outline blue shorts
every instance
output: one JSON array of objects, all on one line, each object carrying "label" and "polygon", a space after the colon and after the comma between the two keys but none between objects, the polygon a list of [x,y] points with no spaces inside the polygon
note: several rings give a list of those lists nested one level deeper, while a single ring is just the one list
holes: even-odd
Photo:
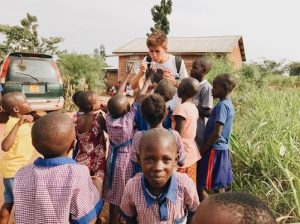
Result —
[{"label": "blue shorts", "polygon": [[229,150],[221,150],[211,149],[206,152],[202,159],[198,161],[197,172],[197,187],[199,191],[199,189],[212,190],[217,190],[222,188],[226,188],[229,184],[230,185],[233,179],[231,163],[230,158],[230,154]]},{"label": "blue shorts", "polygon": [[14,178],[3,178],[4,190],[4,202],[7,203],[13,203],[13,192]]}]

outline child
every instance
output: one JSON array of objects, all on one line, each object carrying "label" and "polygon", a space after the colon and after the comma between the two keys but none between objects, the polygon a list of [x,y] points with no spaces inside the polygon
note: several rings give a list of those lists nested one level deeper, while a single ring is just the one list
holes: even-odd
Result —
[{"label": "child", "polygon": [[1,208],[0,215],[0,223],[5,224],[9,222],[10,214],[13,206],[14,200],[13,192],[14,178],[18,170],[25,165],[29,163],[33,154],[34,149],[31,142],[31,128],[29,124],[33,121],[33,117],[30,115],[26,115],[31,111],[31,107],[27,102],[25,95],[19,92],[15,92],[11,93],[8,93],[3,96],[3,100],[2,104],[5,111],[9,113],[9,119],[5,126],[4,134],[4,138],[1,145],[2,149],[5,153],[0,162],[0,173],[3,178],[4,188],[4,203]]},{"label": "child", "polygon": [[[75,124],[79,116],[83,115],[84,113],[79,107],[78,102],[77,104],[79,94],[83,92],[84,91],[79,91],[75,92],[72,96],[72,100],[75,105],[80,109],[74,114],[72,119]],[[78,152],[78,144],[76,141],[76,144],[73,150],[72,157],[74,159],[75,159]]]},{"label": "child", "polygon": [[105,120],[101,112],[99,112],[101,104],[98,96],[95,92],[91,91],[84,91],[79,94],[78,98],[77,103],[79,107],[84,114],[78,117],[75,123],[76,135],[78,150],[75,160],[80,164],[85,165],[89,168],[90,174],[93,178],[94,181],[98,183],[98,190],[100,193],[100,197],[102,194],[102,188],[104,179],[106,160],[106,140],[104,135],[104,131],[106,131],[106,125]]},{"label": "child", "polygon": [[199,171],[198,184],[202,191],[199,196],[203,200],[207,195],[206,190],[214,190],[218,192],[225,192],[225,188],[232,182],[232,173],[229,149],[229,141],[232,129],[234,114],[234,109],[229,95],[236,85],[236,83],[232,76],[225,74],[216,77],[213,82],[213,87],[212,94],[214,98],[218,98],[219,101],[212,111],[206,126],[204,137],[205,143],[204,147],[200,149],[200,151],[202,158],[199,164]]},{"label": "child", "polygon": [[192,78],[186,78],[181,81],[178,90],[178,95],[182,100],[181,105],[173,112],[172,119],[172,128],[178,131],[183,141],[184,145],[186,158],[185,160],[184,167],[178,169],[179,172],[187,173],[190,178],[196,183],[196,170],[197,162],[200,158],[199,151],[195,142],[195,139],[197,127],[197,121],[199,116],[197,108],[192,102],[193,97],[198,93],[199,83],[196,79]]},{"label": "child", "polygon": [[[212,87],[210,83],[205,79],[205,77],[211,69],[211,62],[207,59],[200,57],[193,62],[191,73],[191,77],[195,78],[200,82],[198,94],[193,98],[194,104],[197,106],[199,114],[199,118],[197,122],[197,129],[195,141],[197,145],[199,150],[204,147],[204,134],[207,121],[213,106]],[[199,169],[199,165],[200,159],[197,164],[197,179],[199,179],[200,170]],[[202,192],[200,188],[197,183],[197,189],[199,193]]]},{"label": "child", "polygon": [[155,128],[146,132],[141,139],[138,158],[142,168],[142,173],[138,174],[127,183],[121,203],[121,211],[127,223],[141,223],[145,224],[164,223],[190,223],[194,213],[199,203],[196,187],[192,180],[185,174],[174,172],[177,165],[178,159],[176,141],[173,134],[168,130],[161,128]]},{"label": "child", "polygon": [[32,131],[32,142],[35,148],[45,158],[39,158],[35,160],[34,164],[28,165],[19,170],[15,178],[14,192],[15,198],[15,213],[16,223],[34,223],[38,224],[53,223],[95,223],[97,215],[101,210],[103,205],[103,201],[99,197],[96,187],[93,185],[88,168],[78,164],[73,160],[67,157],[70,150],[73,148],[75,140],[75,130],[73,122],[69,116],[60,112],[52,112],[42,117],[33,124]]},{"label": "child", "polygon": [[[176,88],[168,81],[164,79],[162,79],[157,85],[154,91],[154,93],[161,95],[168,106],[167,108],[168,112],[166,117],[164,117],[163,126],[163,127],[167,129],[171,128],[171,116],[173,112],[169,105],[169,101],[172,100],[173,97],[176,91]],[[141,104],[137,104],[137,112],[135,118],[135,124],[138,131],[141,131],[150,129],[149,125],[145,119],[142,114]]]},{"label": "child", "polygon": [[[143,116],[147,123],[150,125],[150,129],[157,128],[163,128],[163,121],[168,113],[164,99],[160,95],[156,94],[152,94],[145,97],[142,101],[141,108]],[[145,131],[138,131],[134,134],[133,141],[133,147],[130,153],[131,160],[135,163],[135,171],[136,173],[141,171],[140,166],[137,162],[137,154],[139,154],[138,148],[139,148],[141,137],[144,135]],[[183,167],[185,156],[183,143],[181,138],[178,132],[174,130],[170,129],[169,131],[173,134],[176,140],[177,152],[179,156],[178,165]]]},{"label": "child", "polygon": [[[134,119],[136,112],[136,106],[134,103],[131,107],[128,100],[123,94],[127,81],[130,75],[127,75],[116,96],[112,97],[108,102],[108,113],[106,119],[107,132],[110,140],[110,144],[107,162],[107,172],[105,180],[104,193],[104,199],[110,204],[109,223],[115,224],[120,222],[120,217],[119,208],[126,183],[134,174],[133,164],[130,160],[130,152],[132,149],[132,140],[134,132]],[[141,91],[137,96],[135,101],[139,101],[140,95],[144,95],[150,84],[150,80],[149,78],[145,80],[145,84]]]},{"label": "child", "polygon": [[213,106],[213,98],[211,93],[212,87],[210,83],[205,79],[205,77],[209,72],[211,68],[211,62],[207,59],[201,57],[196,59],[193,63],[191,73],[191,77],[197,79],[200,83],[199,87],[199,91],[195,97],[193,99],[194,103],[197,107],[199,112],[199,118],[197,124],[197,131],[195,140],[197,144],[199,149],[203,147],[204,145],[204,133],[206,124],[212,108]]},{"label": "child", "polygon": [[241,193],[236,192],[232,193],[215,194],[209,197],[200,204],[197,210],[193,219],[193,224],[275,224],[277,223],[274,216],[269,208],[265,204],[264,202],[255,196],[247,193]]}]

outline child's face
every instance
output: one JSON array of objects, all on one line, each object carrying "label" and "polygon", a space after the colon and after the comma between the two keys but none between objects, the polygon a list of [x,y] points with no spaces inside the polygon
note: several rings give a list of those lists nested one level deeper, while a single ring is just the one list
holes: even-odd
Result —
[{"label": "child's face", "polygon": [[220,84],[213,82],[213,84],[212,95],[214,99],[218,98],[222,98],[226,97],[227,93],[225,89]]},{"label": "child's face", "polygon": [[191,72],[191,77],[196,79],[198,80],[202,79],[205,75],[207,71],[206,70],[197,60],[193,62]]},{"label": "child's face", "polygon": [[18,113],[23,114],[21,115],[28,114],[30,111],[31,113],[31,106],[29,105],[25,96],[21,96],[21,95],[17,97],[18,103],[17,110],[18,108]]},{"label": "child's face", "polygon": [[177,160],[176,146],[174,146],[167,141],[159,141],[155,142],[149,142],[143,150],[140,155],[140,161],[143,173],[146,179],[152,188],[160,188],[164,187],[170,178],[177,164]]},{"label": "child's face", "polygon": [[159,63],[163,60],[166,53],[166,49],[161,46],[156,46],[158,47],[149,47],[149,54],[153,61],[157,63]]}]

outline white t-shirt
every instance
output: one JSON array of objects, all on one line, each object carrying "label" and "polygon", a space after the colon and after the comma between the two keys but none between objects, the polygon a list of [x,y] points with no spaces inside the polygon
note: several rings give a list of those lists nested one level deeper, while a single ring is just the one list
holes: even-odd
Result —
[{"label": "white t-shirt", "polygon": [[[177,80],[177,78],[181,79],[189,77],[186,68],[185,64],[183,60],[181,60],[181,64],[179,72],[179,74],[177,74],[176,62],[175,57],[174,55],[168,54],[169,58],[168,59],[165,63],[156,63],[152,61],[151,61],[152,63],[150,67],[154,69],[157,69],[168,70],[172,76],[173,75]],[[143,60],[147,63],[146,60],[146,56]]]},{"label": "white t-shirt", "polygon": [[[185,64],[182,58],[181,63],[179,74],[177,74],[176,62],[175,57],[174,55],[168,54],[169,58],[168,59],[165,63],[156,63],[152,61],[152,63],[150,67],[153,69],[157,69],[168,70],[172,76],[173,75],[177,80],[179,78],[180,80],[185,78],[189,77],[186,68]],[[181,101],[177,94],[177,90],[172,100],[168,101],[167,104],[173,112],[176,108],[177,108]],[[143,60],[146,62],[146,56]]]}]

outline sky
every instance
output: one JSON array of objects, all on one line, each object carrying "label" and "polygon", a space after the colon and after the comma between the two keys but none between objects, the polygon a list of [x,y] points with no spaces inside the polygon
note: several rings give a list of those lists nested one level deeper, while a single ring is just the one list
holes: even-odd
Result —
[{"label": "sky", "polygon": [[[243,37],[247,61],[258,61],[264,58],[272,60],[300,61],[300,30],[298,26],[300,19],[300,0],[183,0],[173,0],[172,13],[169,17],[170,25],[169,37],[195,37],[210,36],[239,35]],[[94,48],[104,44],[107,54],[111,54],[113,50],[134,39],[144,37],[153,24],[152,17],[150,11],[154,4],[159,4],[161,0],[88,0],[84,1],[72,0],[0,0],[0,24],[19,25],[19,21],[26,16],[27,12],[38,17],[39,26],[39,34],[44,37],[57,36],[65,38],[60,47],[71,52],[84,53],[92,53]],[[108,63],[117,66],[116,58],[109,58]]]}]

